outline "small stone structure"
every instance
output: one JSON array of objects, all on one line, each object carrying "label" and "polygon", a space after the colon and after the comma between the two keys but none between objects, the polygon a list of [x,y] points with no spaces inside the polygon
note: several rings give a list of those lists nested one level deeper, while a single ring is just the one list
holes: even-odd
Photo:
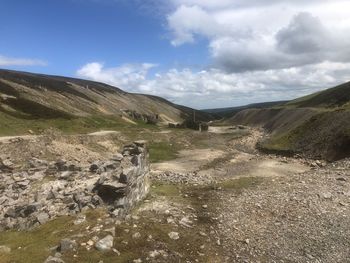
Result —
[{"label": "small stone structure", "polygon": [[148,178],[149,172],[149,161],[148,152],[145,146],[146,142],[144,141],[137,141],[132,144],[125,146],[122,155],[114,157],[113,161],[120,161],[120,166],[115,167],[112,163],[112,169],[107,172],[102,172],[102,176],[96,184],[92,192],[96,192],[109,207],[114,215],[119,215],[124,214],[137,203],[143,199],[147,194],[149,190],[149,182]]},{"label": "small stone structure", "polygon": [[27,229],[42,224],[58,216],[77,214],[86,210],[104,206],[108,208],[111,216],[123,216],[137,203],[145,197],[149,190],[149,158],[145,141],[138,141],[124,147],[122,153],[117,153],[110,160],[94,162],[90,167],[79,167],[62,160],[52,163],[34,158],[29,161],[30,168],[25,171],[17,172],[12,171],[0,161],[0,230],[11,229]]},{"label": "small stone structure", "polygon": [[203,132],[208,131],[209,127],[208,123],[199,121],[194,122],[193,120],[188,120],[190,119],[186,120],[181,124],[177,123],[168,123],[168,127],[171,128],[187,128],[200,131]]},{"label": "small stone structure", "polygon": [[204,132],[209,130],[209,125],[208,124],[204,122],[200,122],[199,125],[199,131]]},{"label": "small stone structure", "polygon": [[142,114],[132,110],[125,109],[121,109],[122,116],[125,115],[135,120],[143,121],[144,122],[148,124],[157,124],[159,121],[159,115],[157,114]]}]

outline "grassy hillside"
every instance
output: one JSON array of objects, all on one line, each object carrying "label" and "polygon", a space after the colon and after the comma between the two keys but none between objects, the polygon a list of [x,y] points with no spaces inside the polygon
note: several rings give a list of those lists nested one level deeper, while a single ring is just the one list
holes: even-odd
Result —
[{"label": "grassy hillside", "polygon": [[297,99],[286,103],[287,106],[300,107],[305,107],[328,108],[335,108],[340,107],[349,106],[350,98],[350,81],[341,85],[319,92],[303,97]]},{"label": "grassy hillside", "polygon": [[[134,94],[125,92],[117,88],[101,83],[79,79],[4,70],[0,70],[0,135],[24,134],[31,130],[38,132],[51,127],[57,128],[65,132],[83,132],[98,129],[116,128],[128,125],[132,122],[137,125],[142,125],[142,119],[154,118],[158,117],[158,121],[166,124],[169,122],[180,123],[187,119],[192,117],[194,110],[190,108],[177,105],[159,97],[141,94]],[[196,111],[196,119],[204,121],[214,119],[211,115],[204,112]]]},{"label": "grassy hillside", "polygon": [[147,124],[140,121],[136,121],[135,124],[128,122],[117,116],[109,115],[111,116],[102,115],[98,115],[83,117],[61,118],[53,118],[49,119],[39,118],[33,118],[27,119],[17,118],[0,112],[0,136],[27,135],[31,133],[37,134],[41,134],[46,130],[53,128],[60,130],[65,134],[87,133],[102,130],[110,130],[127,131],[139,128],[156,129],[157,126]]},{"label": "grassy hillside", "polygon": [[274,102],[256,103],[243,106],[233,107],[224,108],[210,109],[206,109],[202,111],[212,114],[213,114],[219,118],[226,118],[234,116],[234,115],[243,110],[250,109],[260,109],[272,107],[284,104],[289,101],[278,101]]},{"label": "grassy hillside", "polygon": [[262,127],[271,134],[269,138],[259,144],[260,150],[271,152],[277,152],[289,154],[300,153],[310,157],[326,159],[330,161],[336,160],[350,156],[350,82],[345,84],[297,99],[274,108],[244,110],[238,113],[227,121],[234,124],[242,124]]}]

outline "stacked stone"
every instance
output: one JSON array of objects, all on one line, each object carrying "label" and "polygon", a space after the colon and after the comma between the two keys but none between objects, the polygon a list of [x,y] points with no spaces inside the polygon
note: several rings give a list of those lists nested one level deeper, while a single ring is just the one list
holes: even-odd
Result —
[{"label": "stacked stone", "polygon": [[149,168],[148,153],[145,141],[138,141],[124,147],[123,151],[114,155],[110,160],[103,162],[99,161],[94,163],[89,167],[79,167],[62,160],[50,163],[39,159],[33,159],[29,161],[29,168],[24,171],[18,172],[13,171],[1,163],[3,169],[0,172],[0,230],[15,228],[20,229],[27,229],[42,224],[58,216],[75,214],[101,206],[107,206],[113,216],[125,215],[133,206],[147,195],[149,188]]},{"label": "stacked stone", "polygon": [[145,141],[137,141],[132,144],[125,146],[121,154],[113,158],[120,161],[120,166],[109,173],[105,174],[97,184],[95,188],[98,194],[110,208],[112,214],[116,216],[123,215],[129,211],[132,207],[146,196],[149,190],[149,157]]}]

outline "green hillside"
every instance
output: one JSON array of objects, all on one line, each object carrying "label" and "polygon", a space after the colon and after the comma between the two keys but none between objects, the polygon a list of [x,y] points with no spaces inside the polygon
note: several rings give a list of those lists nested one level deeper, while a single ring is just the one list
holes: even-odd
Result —
[{"label": "green hillside", "polygon": [[286,106],[301,107],[308,107],[325,108],[348,107],[350,100],[350,81],[341,85],[319,92],[303,97],[297,99],[289,102],[285,104]]}]

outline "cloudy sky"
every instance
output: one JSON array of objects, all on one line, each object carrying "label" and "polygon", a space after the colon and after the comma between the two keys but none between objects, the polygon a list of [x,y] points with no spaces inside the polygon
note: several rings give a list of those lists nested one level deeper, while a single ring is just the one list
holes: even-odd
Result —
[{"label": "cloudy sky", "polygon": [[336,0],[129,0],[2,0],[0,22],[0,67],[5,68],[76,77],[104,82],[121,88],[127,91],[158,95],[177,103],[198,108],[210,108],[234,106],[257,102],[290,99],[333,86],[350,80],[350,1]]}]

